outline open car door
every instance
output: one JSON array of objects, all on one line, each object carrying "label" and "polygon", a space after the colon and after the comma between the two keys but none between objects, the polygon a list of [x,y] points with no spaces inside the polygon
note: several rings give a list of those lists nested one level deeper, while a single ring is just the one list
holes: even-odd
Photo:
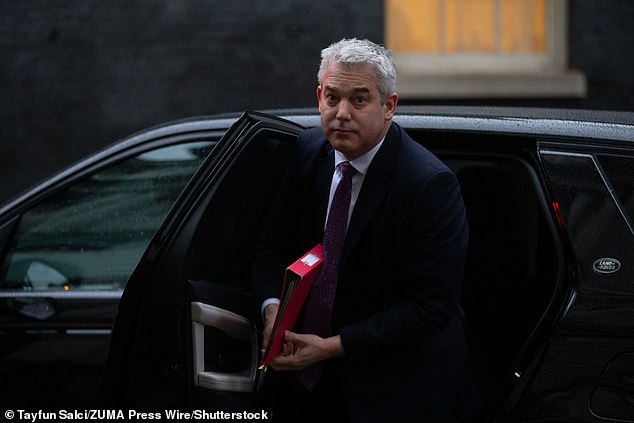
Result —
[{"label": "open car door", "polygon": [[265,408],[261,393],[256,392],[260,349],[261,320],[259,306],[253,302],[249,289],[251,262],[256,239],[283,174],[297,135],[303,128],[296,124],[263,114],[248,112],[234,124],[210,154],[188,186],[153,239],[127,285],[122,297],[113,331],[111,348],[100,394],[101,405],[138,410],[150,410],[163,413],[167,410],[204,410],[248,412]]}]

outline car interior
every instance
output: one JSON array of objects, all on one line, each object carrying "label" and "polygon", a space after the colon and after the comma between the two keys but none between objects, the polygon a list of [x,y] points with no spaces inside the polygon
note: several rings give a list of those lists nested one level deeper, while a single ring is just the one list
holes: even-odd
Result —
[{"label": "car interior", "polygon": [[473,343],[480,351],[488,371],[487,401],[492,410],[506,398],[530,363],[526,357],[534,358],[537,354],[536,347],[548,326],[547,313],[555,303],[559,278],[559,250],[548,206],[542,193],[543,188],[534,168],[535,159],[531,152],[534,147],[534,140],[511,139],[507,136],[483,136],[451,135],[464,138],[464,143],[450,143],[451,149],[444,148],[446,137],[436,134],[425,134],[428,145],[456,174],[462,190],[470,232],[469,248],[465,265],[465,273],[461,303],[465,312],[465,322]]},{"label": "car interior", "polygon": [[553,244],[536,191],[530,168],[519,160],[508,159],[466,160],[447,160],[456,172],[462,189],[470,230],[470,243],[465,269],[462,304],[465,310],[465,320],[473,332],[490,368],[493,377],[498,383],[506,376],[549,304],[553,295],[556,278],[556,264]]}]

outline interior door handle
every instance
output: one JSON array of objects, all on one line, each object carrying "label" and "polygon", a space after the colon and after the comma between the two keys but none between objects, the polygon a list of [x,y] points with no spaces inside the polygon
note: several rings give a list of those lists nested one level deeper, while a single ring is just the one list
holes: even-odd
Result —
[{"label": "interior door handle", "polygon": [[[191,309],[192,329],[193,337],[194,385],[220,391],[243,392],[254,392],[256,385],[256,381],[259,352],[257,329],[250,320],[233,312],[210,305],[198,302],[191,302]],[[249,368],[236,372],[205,371],[205,326],[209,326],[222,331],[228,336],[247,343],[250,350]]]}]

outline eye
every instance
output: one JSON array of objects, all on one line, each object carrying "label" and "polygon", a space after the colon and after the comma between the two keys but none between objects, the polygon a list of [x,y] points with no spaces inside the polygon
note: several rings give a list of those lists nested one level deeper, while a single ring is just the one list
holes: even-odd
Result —
[{"label": "eye", "polygon": [[327,93],[325,96],[327,101],[329,104],[333,104],[337,102],[338,100],[338,96],[335,96],[337,95],[331,93]]},{"label": "eye", "polygon": [[357,105],[361,106],[367,103],[369,100],[367,96],[358,96],[354,98],[354,104]]}]

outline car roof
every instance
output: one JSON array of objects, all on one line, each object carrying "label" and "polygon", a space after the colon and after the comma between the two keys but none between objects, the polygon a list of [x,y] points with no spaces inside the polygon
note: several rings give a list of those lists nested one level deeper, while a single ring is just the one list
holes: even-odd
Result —
[{"label": "car roof", "polygon": [[[626,111],[597,110],[587,109],[542,108],[538,107],[513,107],[491,106],[456,106],[434,105],[397,105],[397,115],[428,116],[442,116],[463,117],[496,118],[539,119],[570,121],[580,121],[611,124],[634,125],[634,112]],[[317,110],[310,108],[302,109],[288,109],[268,110],[270,114],[288,115],[317,114]]]},{"label": "car roof", "polygon": [[[436,131],[451,131],[556,137],[596,139],[634,142],[634,112],[578,109],[461,106],[406,106],[398,106],[394,120],[407,129],[416,129]],[[196,116],[166,123],[138,132],[119,141],[115,144],[137,143],[143,140],[169,135],[182,131],[213,130],[227,130],[244,112]],[[292,109],[269,109],[262,112],[286,119],[307,127],[319,126],[319,114],[317,108],[296,108]]]},{"label": "car roof", "polygon": [[[447,131],[506,134],[511,135],[529,135],[547,137],[560,137],[584,139],[595,139],[634,142],[634,112],[597,110],[540,108],[461,106],[407,106],[398,106],[394,120],[405,128],[435,131]],[[318,125],[318,115],[314,109],[297,109],[295,110],[273,110],[268,112],[287,118],[305,126]]]},{"label": "car roof", "polygon": [[[530,135],[538,137],[587,139],[615,141],[634,145],[634,112],[562,109],[503,107],[460,106],[405,106],[398,106],[394,120],[408,130],[442,131],[515,135]],[[68,167],[18,196],[0,207],[1,215],[26,198],[60,181],[88,165],[96,163],[113,154],[158,138],[168,137],[176,134],[188,132],[210,131],[222,135],[244,112],[237,112],[187,118],[161,124],[135,133],[123,138]],[[319,114],[316,108],[285,109],[265,110],[264,113],[275,115],[307,127],[319,126]]]}]

